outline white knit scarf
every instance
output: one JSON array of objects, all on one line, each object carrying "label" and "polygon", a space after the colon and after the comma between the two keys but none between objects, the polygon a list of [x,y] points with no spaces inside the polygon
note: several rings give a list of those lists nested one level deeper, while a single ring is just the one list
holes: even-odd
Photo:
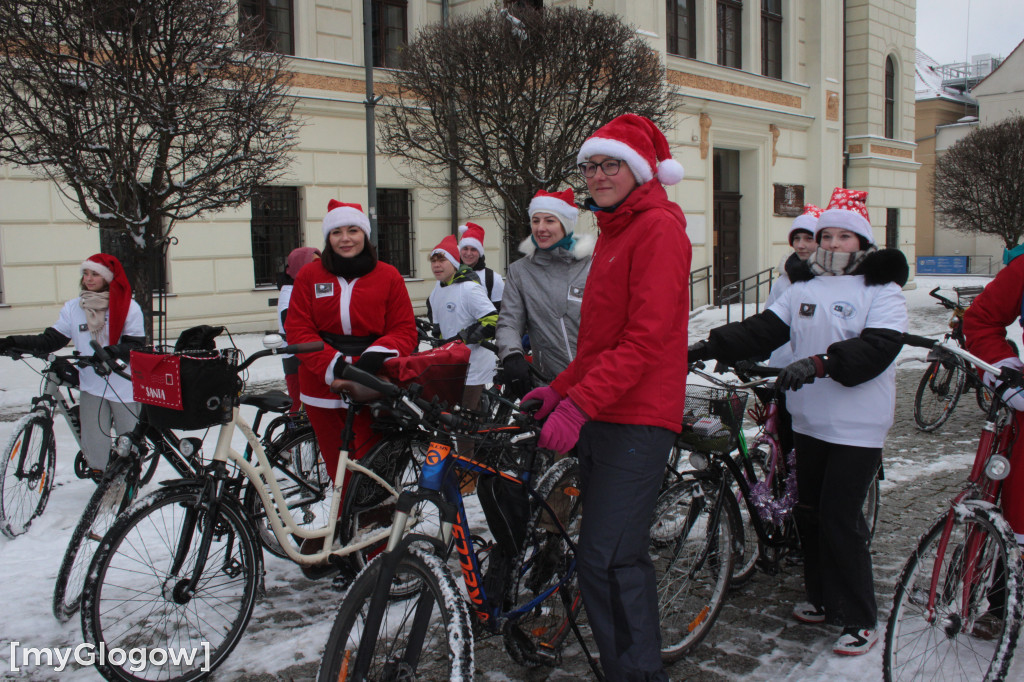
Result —
[{"label": "white knit scarf", "polygon": [[867,249],[854,252],[834,252],[819,247],[812,255],[809,260],[810,269],[815,276],[833,276],[853,274],[867,255],[877,250],[874,245],[870,245]]}]

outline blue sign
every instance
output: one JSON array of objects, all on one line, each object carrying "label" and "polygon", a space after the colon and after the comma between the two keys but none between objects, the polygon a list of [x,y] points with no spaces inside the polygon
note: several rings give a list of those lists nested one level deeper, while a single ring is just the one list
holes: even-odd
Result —
[{"label": "blue sign", "polygon": [[917,274],[966,274],[968,271],[968,256],[919,256],[917,259]]}]

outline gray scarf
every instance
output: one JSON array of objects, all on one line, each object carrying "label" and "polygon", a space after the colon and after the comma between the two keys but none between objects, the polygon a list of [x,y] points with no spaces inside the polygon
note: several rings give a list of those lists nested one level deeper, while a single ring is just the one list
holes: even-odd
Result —
[{"label": "gray scarf", "polygon": [[867,249],[850,253],[846,252],[835,252],[826,250],[819,247],[811,256],[808,261],[812,273],[816,276],[836,276],[853,274],[867,255],[877,250],[876,246],[870,244]]},{"label": "gray scarf", "polygon": [[96,292],[90,291],[82,291],[80,295],[80,304],[86,316],[87,326],[91,336],[98,343],[102,345],[108,345],[102,336],[106,323],[106,316],[109,306],[109,291]]}]

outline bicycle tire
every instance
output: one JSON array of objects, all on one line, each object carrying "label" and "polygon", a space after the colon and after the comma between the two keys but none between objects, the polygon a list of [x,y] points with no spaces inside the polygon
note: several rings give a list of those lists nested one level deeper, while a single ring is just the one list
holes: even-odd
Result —
[{"label": "bicycle tire", "polygon": [[0,533],[9,538],[13,538],[26,532],[34,519],[41,515],[45,509],[53,485],[56,451],[52,420],[49,415],[37,411],[24,416],[15,424],[12,435],[4,449],[0,466]]},{"label": "bicycle tire", "polygon": [[[401,584],[418,584],[418,598],[396,597],[390,592],[384,604],[385,612],[381,620],[382,628],[399,628],[380,632],[372,653],[371,667],[364,679],[385,679],[472,680],[474,675],[473,635],[468,608],[451,573],[442,559],[418,546],[410,546],[399,560],[395,577]],[[317,676],[318,682],[332,682],[354,679],[347,668],[355,662],[361,644],[366,641],[365,622],[371,601],[383,564],[382,557],[374,558],[354,581],[340,607],[331,630]],[[425,631],[409,632],[408,628],[418,625]]]},{"label": "bicycle tire", "polygon": [[914,406],[914,418],[918,428],[926,432],[934,431],[945,423],[956,406],[963,392],[966,375],[963,365],[957,358],[930,362],[921,378],[916,392]]},{"label": "bicycle tire", "polygon": [[[528,523],[523,549],[514,560],[504,595],[504,611],[509,612],[521,609],[549,590],[551,594],[517,619],[507,621],[502,631],[505,647],[511,657],[521,666],[556,665],[561,648],[571,631],[571,624],[580,612],[582,601],[575,573],[567,578],[575,563],[572,549],[563,534],[550,530],[557,527],[544,507],[534,502],[535,511]],[[566,457],[553,464],[537,483],[536,492],[555,512],[573,544],[578,542],[582,512],[578,461],[573,457]]]},{"label": "bicycle tire", "polygon": [[[130,671],[128,661],[121,667],[108,660],[95,665],[105,679],[138,682],[143,680],[186,681],[205,678],[222,663],[238,643],[251,616],[263,572],[262,555],[249,519],[234,499],[221,498],[204,573],[191,599],[182,599],[178,590],[191,576],[198,544],[203,540],[207,501],[202,482],[189,482],[163,488],[138,501],[122,514],[101,542],[90,567],[83,593],[81,620],[84,641],[111,650],[115,648],[164,647],[174,641],[176,650],[197,652],[192,661],[167,661],[162,665],[149,664],[143,671]],[[198,515],[183,566],[173,576],[168,572],[190,515]]]},{"label": "bicycle tire", "polygon": [[[735,481],[730,488],[734,491],[737,507],[741,522],[740,527],[741,537],[736,539],[736,545],[738,549],[734,558],[733,570],[730,582],[730,587],[735,588],[744,584],[752,578],[757,569],[760,541],[753,523],[748,505]],[[768,469],[767,465],[768,455],[764,450],[764,445],[753,447],[749,453],[751,462],[757,478],[753,481],[748,480],[748,485],[752,485],[758,480],[766,480],[768,475]],[[741,461],[736,462],[746,475]]]},{"label": "bicycle tire", "polygon": [[651,552],[657,578],[662,641],[661,657],[665,663],[678,661],[700,643],[713,627],[724,603],[729,588],[735,554],[734,531],[740,522],[734,499],[727,495],[721,505],[723,517],[712,519],[710,512],[714,508],[720,487],[718,475],[704,471],[687,472],[681,481],[662,493],[655,506],[651,532]]},{"label": "bicycle tire", "polygon": [[[883,661],[883,676],[886,681],[918,679],[1004,680],[1021,627],[1024,593],[1020,550],[1008,525],[993,507],[967,503],[947,513],[955,515],[953,529],[939,565],[938,589],[935,599],[935,614],[929,619],[927,606],[940,543],[947,518],[944,514],[922,538],[904,567],[896,587],[892,609],[887,623]],[[975,556],[980,570],[978,584],[970,590],[970,613],[961,614],[964,592],[964,558],[967,554]],[[979,611],[987,605],[991,610],[993,601],[1007,604],[1001,620],[997,617],[992,639],[987,641],[979,636],[979,617],[991,615]],[[963,551],[968,538],[977,538],[978,552]],[[999,571],[1000,561],[1005,570]]]},{"label": "bicycle tire", "polygon": [[877,521],[879,516],[881,495],[880,483],[882,476],[882,466],[880,465],[868,489],[864,504],[862,509],[869,533],[869,543],[873,540],[877,526]]},{"label": "bicycle tire", "polygon": [[138,490],[137,474],[133,476],[131,460],[119,457],[111,462],[88,502],[73,532],[59,569],[54,591],[52,606],[54,616],[63,623],[69,620],[80,608],[86,573],[98,546],[103,537],[112,526],[116,518],[131,502]]}]

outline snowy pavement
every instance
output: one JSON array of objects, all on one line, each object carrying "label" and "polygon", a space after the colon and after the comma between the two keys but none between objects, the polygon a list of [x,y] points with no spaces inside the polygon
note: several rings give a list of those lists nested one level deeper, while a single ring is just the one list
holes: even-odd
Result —
[{"label": "snowy pavement", "polygon": [[[831,646],[838,633],[827,627],[799,625],[788,617],[793,602],[801,598],[800,567],[788,566],[777,577],[758,573],[750,583],[732,592],[714,630],[693,654],[668,668],[672,680],[878,680],[881,676],[881,642],[866,656],[852,659],[833,656]],[[980,427],[978,411],[969,395],[938,434],[924,434],[913,428],[912,401],[922,364],[904,364],[898,372],[898,414],[884,454],[886,474],[878,529],[873,547],[880,620],[886,618],[896,577],[916,540],[966,477]],[[58,424],[58,459],[56,485],[45,514],[34,522],[28,534],[13,540],[0,537],[0,573],[4,595],[0,610],[0,679],[37,680],[96,680],[99,676],[90,668],[55,673],[39,668],[10,672],[11,642],[33,647],[74,646],[82,641],[78,619],[62,625],[49,613],[53,584],[68,537],[93,486],[75,478],[70,468],[75,449],[65,424]],[[312,679],[341,595],[330,588],[330,581],[308,582],[293,564],[266,554],[266,598],[258,602],[243,640],[212,679],[245,682]],[[560,667],[528,670],[512,663],[496,638],[477,645],[477,679],[490,682],[582,679],[589,671],[577,647],[568,648]],[[21,365],[0,358],[0,444],[8,440],[14,418],[38,388],[38,380]],[[929,302],[927,291],[940,282],[949,296],[951,286],[985,282],[981,279],[918,278],[918,289],[906,292],[911,313],[911,331],[926,334],[943,332],[948,316],[944,309]],[[704,338],[707,330],[725,321],[723,311],[709,309],[692,318],[691,338]],[[280,364],[272,358],[253,366],[252,382],[272,382],[280,379]],[[1024,656],[1018,655],[1008,679],[1024,679]],[[258,347],[258,336],[235,337],[250,352]],[[924,351],[907,348],[902,357],[923,357]],[[482,522],[478,509],[470,509],[473,517]],[[1020,327],[1010,330],[1020,340]]]}]

